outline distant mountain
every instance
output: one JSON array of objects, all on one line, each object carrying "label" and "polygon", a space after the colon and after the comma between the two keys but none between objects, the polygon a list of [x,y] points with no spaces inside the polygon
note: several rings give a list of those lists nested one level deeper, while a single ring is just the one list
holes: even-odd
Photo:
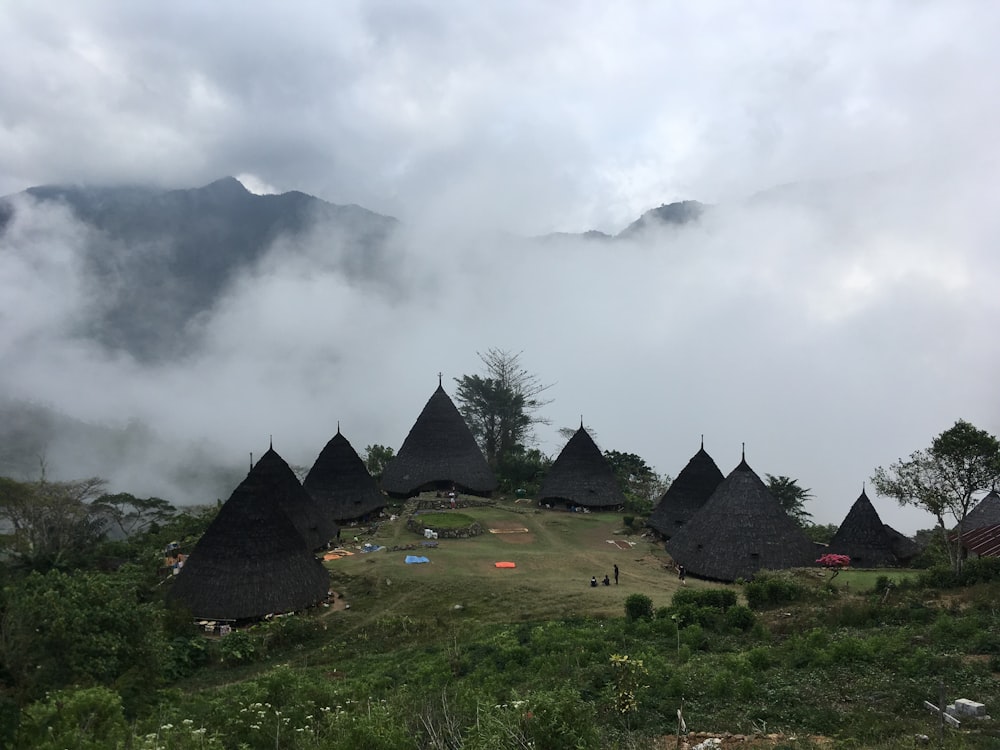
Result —
[{"label": "distant mountain", "polygon": [[[31,188],[23,193],[38,202],[63,204],[92,231],[81,236],[84,269],[96,301],[89,319],[80,321],[80,334],[98,341],[111,350],[124,350],[141,360],[152,361],[179,355],[194,334],[191,329],[198,315],[210,309],[238,274],[253,267],[278,238],[294,243],[308,240],[329,246],[327,260],[352,279],[370,279],[379,276],[386,245],[399,222],[354,205],[335,205],[297,191],[276,195],[254,195],[237,180],[229,176],[198,189],[162,190],[139,187],[44,186]],[[0,241],[19,210],[18,195],[0,199]]]},{"label": "distant mountain", "polygon": [[[276,195],[257,195],[249,192],[238,180],[229,176],[196,189],[167,190],[144,187],[40,186],[0,199],[0,241],[28,197],[39,205],[66,206],[86,230],[79,233],[84,281],[91,303],[77,322],[76,335],[96,341],[111,351],[126,352],[141,361],[154,362],[183,356],[198,344],[198,322],[222,300],[229,285],[244,272],[251,271],[277,242],[293,249],[308,248],[309,260],[333,268],[351,281],[390,283],[393,265],[389,256],[390,242],[399,225],[397,220],[354,205],[335,205],[298,191]],[[664,226],[678,226],[697,221],[708,207],[693,200],[654,207],[615,236],[593,230],[581,233],[554,233],[538,239],[580,238],[595,242],[611,242]]]},{"label": "distant mountain", "polygon": [[697,201],[682,201],[662,205],[646,212],[618,234],[616,238],[629,238],[654,228],[659,228],[665,225],[679,226],[698,221],[709,207]]},{"label": "distant mountain", "polygon": [[602,242],[633,238],[645,232],[671,226],[676,227],[697,222],[710,207],[697,201],[682,201],[662,205],[646,212],[616,235],[612,235],[596,230],[590,230],[582,233],[554,232],[535,238],[544,241],[566,239],[582,239]]}]

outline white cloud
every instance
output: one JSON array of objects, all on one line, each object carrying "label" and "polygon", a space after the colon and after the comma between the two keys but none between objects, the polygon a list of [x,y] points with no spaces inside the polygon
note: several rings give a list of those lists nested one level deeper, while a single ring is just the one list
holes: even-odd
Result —
[{"label": "white cloud", "polygon": [[[48,225],[37,216],[5,239],[0,272],[5,387],[51,401],[83,419],[143,418],[171,437],[198,436],[239,456],[272,435],[296,463],[310,462],[340,420],[357,448],[373,441],[398,445],[443,371],[446,380],[477,369],[476,351],[495,346],[523,352],[526,366],[554,385],[544,448],[557,450],[556,427],[577,425],[581,412],[604,446],[638,453],[663,472],[676,473],[696,449],[700,433],[724,472],[735,466],[742,441],[757,471],[793,475],[815,491],[817,520],[839,521],[874,467],[916,450],[960,417],[997,432],[1000,414],[991,375],[999,365],[989,343],[997,313],[997,125],[995,26],[1000,10],[980,3],[917,4],[901,1],[873,4],[729,4],[399,3],[194,3],[6,4],[0,8],[0,44],[14,64],[0,81],[0,194],[57,182],[147,182],[190,188],[233,173],[254,193],[294,189],[400,216],[408,234],[393,261],[398,283],[390,288],[355,285],[315,262],[328,250],[320,234],[307,247],[281,247],[202,322],[208,345],[185,361],[157,370],[108,355],[71,336],[76,313],[91,303],[73,267],[74,227],[64,216]],[[720,204],[700,227],[614,246],[571,241],[525,244],[506,235],[599,229],[615,233],[651,206],[685,197]],[[25,252],[27,240],[46,249],[38,257]],[[879,504],[890,522],[902,512]]]}]

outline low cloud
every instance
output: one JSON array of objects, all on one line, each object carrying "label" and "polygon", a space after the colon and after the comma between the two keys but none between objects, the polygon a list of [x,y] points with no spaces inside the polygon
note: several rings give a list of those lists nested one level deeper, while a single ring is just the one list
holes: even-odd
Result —
[{"label": "low cloud", "polygon": [[[218,486],[272,441],[289,462],[308,467],[339,425],[358,451],[375,442],[398,448],[441,374],[447,391],[454,393],[454,378],[481,370],[476,352],[494,347],[522,353],[522,364],[551,387],[538,446],[553,456],[562,447],[558,429],[584,421],[596,430],[601,448],[638,453],[661,473],[677,474],[702,440],[725,474],[745,455],[757,472],[790,475],[814,492],[808,508],[817,522],[840,523],[874,469],[929,444],[931,438],[961,417],[995,433],[1000,431],[1000,401],[993,383],[998,357],[989,347],[999,306],[991,281],[998,270],[987,232],[968,218],[988,215],[988,196],[971,189],[949,191],[906,175],[786,189],[735,204],[713,207],[698,224],[654,229],[629,240],[605,241],[566,236],[538,239],[478,233],[458,220],[446,233],[438,221],[401,228],[377,278],[350,278],[342,273],[336,236],[319,227],[305,240],[283,238],[203,316],[186,357],[154,366],[109,353],[73,330],[95,300],[74,269],[74,242],[87,231],[60,209],[28,204],[4,237],[0,266],[4,326],[2,387],[9,395],[41,401],[74,418],[124,430],[131,421],[149,433],[136,446],[78,468],[108,476],[119,489],[189,502],[229,494]],[[907,531],[932,525],[930,516],[877,500],[882,519]],[[73,475],[73,452],[63,445],[50,460]],[[178,466],[188,466],[190,476],[179,482]]]}]

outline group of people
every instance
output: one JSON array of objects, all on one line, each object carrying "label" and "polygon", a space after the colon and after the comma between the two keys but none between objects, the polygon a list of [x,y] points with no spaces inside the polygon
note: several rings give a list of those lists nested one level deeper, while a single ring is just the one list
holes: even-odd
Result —
[{"label": "group of people", "polygon": [[[613,567],[614,582],[617,586],[619,582],[619,568],[616,563]],[[598,583],[596,576],[592,576],[590,583],[591,587],[597,587]],[[603,585],[610,586],[610,577],[606,574],[602,581]]]}]

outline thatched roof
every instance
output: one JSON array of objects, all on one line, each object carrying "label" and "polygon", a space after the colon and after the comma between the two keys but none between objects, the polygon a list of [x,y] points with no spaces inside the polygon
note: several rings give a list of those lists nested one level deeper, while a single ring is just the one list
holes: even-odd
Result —
[{"label": "thatched roof", "polygon": [[739,578],[749,578],[762,569],[782,569],[813,564],[818,550],[792,518],[788,516],[760,478],[743,460],[720,484],[702,508],[666,542],[666,549],[678,564],[683,565],[691,575],[719,581],[733,581]]},{"label": "thatched roof", "polygon": [[380,490],[360,457],[347,439],[341,434],[339,426],[337,432],[320,453],[302,485],[327,517],[338,523],[359,519],[386,506],[386,498]]},{"label": "thatched roof", "polygon": [[963,522],[963,532],[982,527],[1000,524],[1000,495],[996,490],[992,490],[969,511]]},{"label": "thatched roof", "polygon": [[850,556],[852,566],[867,568],[892,567],[904,563],[918,553],[919,549],[915,543],[882,522],[876,510],[864,490],[855,502],[828,546],[828,552]]},{"label": "thatched roof", "polygon": [[647,525],[668,539],[679,530],[705,503],[725,477],[702,444],[701,448],[690,460],[673,481],[651,513]]},{"label": "thatched roof", "polygon": [[570,439],[545,474],[538,496],[541,503],[563,503],[591,508],[618,508],[625,504],[624,494],[611,465],[582,425]]},{"label": "thatched roof", "polygon": [[394,497],[408,497],[425,490],[447,488],[453,484],[461,492],[488,497],[497,486],[497,481],[466,423],[450,398],[439,384],[415,422],[398,453],[386,467],[381,480],[382,489]]},{"label": "thatched roof", "polygon": [[312,543],[305,540],[290,516],[289,496],[306,493],[287,464],[272,449],[258,462],[224,505],[190,554],[171,586],[169,597],[187,607],[197,619],[242,620],[259,618],[268,614],[299,610],[316,604],[327,596],[329,585],[329,574],[312,552]]},{"label": "thatched roof", "polygon": [[883,526],[892,541],[892,549],[893,553],[899,561],[901,565],[908,565],[912,559],[918,555],[922,550],[920,545],[912,539],[904,535],[889,525]]}]

